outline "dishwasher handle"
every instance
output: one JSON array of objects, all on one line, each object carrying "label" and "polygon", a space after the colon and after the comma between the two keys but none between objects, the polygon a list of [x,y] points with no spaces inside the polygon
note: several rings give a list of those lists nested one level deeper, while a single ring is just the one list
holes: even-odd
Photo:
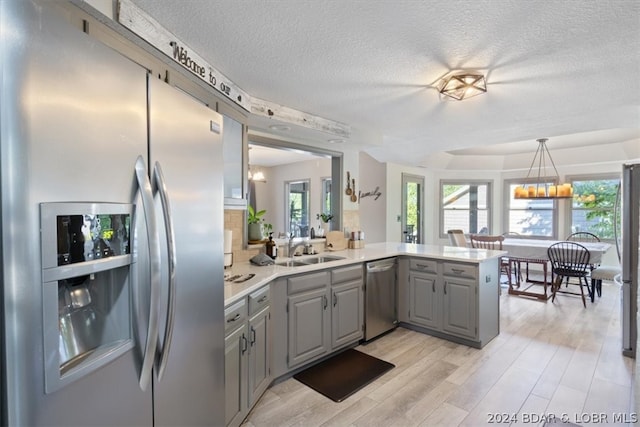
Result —
[{"label": "dishwasher handle", "polygon": [[396,265],[395,259],[390,261],[377,262],[367,263],[366,265],[367,273],[375,273],[388,271],[394,269]]}]

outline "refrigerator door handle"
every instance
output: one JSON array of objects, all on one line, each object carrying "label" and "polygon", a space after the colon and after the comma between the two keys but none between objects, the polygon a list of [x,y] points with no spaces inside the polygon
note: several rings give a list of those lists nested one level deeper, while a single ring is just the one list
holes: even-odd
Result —
[{"label": "refrigerator door handle", "polygon": [[160,197],[163,213],[166,235],[168,259],[168,291],[167,312],[164,337],[162,344],[162,348],[156,365],[158,380],[161,380],[165,371],[170,350],[174,326],[175,310],[176,278],[176,249],[174,228],[169,198],[164,177],[160,163],[156,162],[154,166],[153,174],[153,178]]},{"label": "refrigerator door handle", "polygon": [[161,279],[160,268],[160,247],[154,209],[153,196],[150,182],[147,176],[147,170],[143,157],[139,156],[136,161],[135,168],[135,173],[140,191],[145,220],[149,248],[150,274],[149,317],[147,335],[139,381],[140,388],[145,391],[150,382],[157,343],[158,333],[158,319],[159,315],[158,310],[160,295],[160,283]]}]

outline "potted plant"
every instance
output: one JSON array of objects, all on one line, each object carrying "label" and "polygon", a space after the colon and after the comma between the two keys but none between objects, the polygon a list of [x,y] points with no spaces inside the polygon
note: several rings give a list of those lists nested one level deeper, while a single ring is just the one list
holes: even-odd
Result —
[{"label": "potted plant", "polygon": [[326,236],[326,235],[330,230],[330,226],[329,222],[333,219],[333,215],[329,213],[320,213],[316,215],[316,219],[320,220],[320,225],[318,228],[318,232],[315,234],[319,237]]},{"label": "potted plant", "polygon": [[248,226],[248,241],[261,241],[263,237],[262,225],[263,217],[267,210],[256,211],[250,204],[247,209],[248,214],[247,218]]}]

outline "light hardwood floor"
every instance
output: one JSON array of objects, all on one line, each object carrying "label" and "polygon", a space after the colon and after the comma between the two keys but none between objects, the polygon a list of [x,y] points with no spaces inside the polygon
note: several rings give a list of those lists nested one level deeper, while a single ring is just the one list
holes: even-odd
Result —
[{"label": "light hardwood floor", "polygon": [[335,403],[292,378],[274,385],[265,393],[244,423],[244,427],[281,426],[436,426],[507,424],[516,425],[542,425],[540,415],[566,415],[570,421],[581,425],[594,424],[619,425],[633,418],[631,398],[635,362],[621,355],[620,290],[616,284],[604,282],[603,295],[585,309],[579,297],[559,295],[554,304],[502,293],[500,300],[500,334],[481,350],[471,348],[401,328],[357,349],[395,364],[395,368],[341,403]]}]

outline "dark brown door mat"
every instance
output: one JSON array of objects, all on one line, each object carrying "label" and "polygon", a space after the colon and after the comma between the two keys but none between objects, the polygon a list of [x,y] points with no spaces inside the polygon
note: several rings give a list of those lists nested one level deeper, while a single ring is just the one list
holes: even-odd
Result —
[{"label": "dark brown door mat", "polygon": [[349,349],[341,353],[303,371],[293,376],[297,380],[336,402],[342,401],[391,369],[395,367],[395,365],[353,349]]}]

